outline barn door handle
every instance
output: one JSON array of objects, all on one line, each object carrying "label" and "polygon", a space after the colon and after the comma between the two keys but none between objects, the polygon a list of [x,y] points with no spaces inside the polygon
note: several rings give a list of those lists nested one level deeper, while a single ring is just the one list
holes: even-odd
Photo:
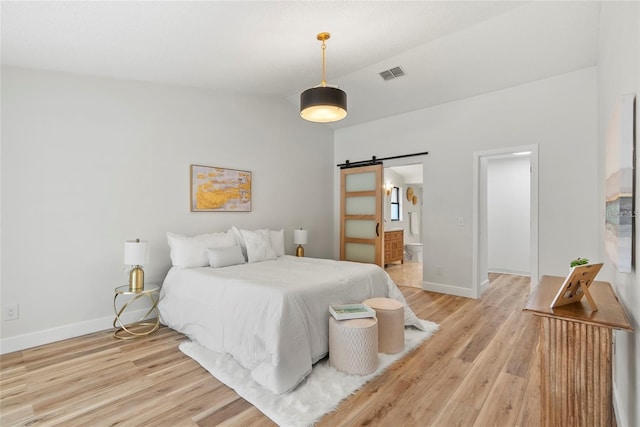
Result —
[{"label": "barn door handle", "polygon": [[380,224],[379,221],[376,225],[376,236],[378,237],[380,236],[379,232],[379,228]]}]

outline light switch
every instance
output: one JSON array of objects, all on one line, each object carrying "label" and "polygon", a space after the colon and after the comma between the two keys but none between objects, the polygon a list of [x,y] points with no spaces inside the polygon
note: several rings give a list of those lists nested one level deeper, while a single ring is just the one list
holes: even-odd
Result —
[{"label": "light switch", "polygon": [[457,221],[457,225],[459,226],[463,226],[464,224],[464,219],[461,215],[460,217],[458,217]]}]

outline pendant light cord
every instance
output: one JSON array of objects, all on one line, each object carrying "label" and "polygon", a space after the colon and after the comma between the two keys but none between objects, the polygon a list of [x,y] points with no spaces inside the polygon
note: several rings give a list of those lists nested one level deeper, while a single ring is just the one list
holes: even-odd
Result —
[{"label": "pendant light cord", "polygon": [[330,33],[326,32],[322,32],[317,35],[317,40],[320,40],[322,43],[321,50],[322,48],[322,74],[321,87],[326,87],[326,59],[325,54],[326,46],[325,42],[330,38]]},{"label": "pendant light cord", "polygon": [[322,39],[322,76],[321,85],[322,87],[326,87],[326,73],[325,68],[326,70],[325,61],[325,52],[326,48],[325,41],[326,40]]}]

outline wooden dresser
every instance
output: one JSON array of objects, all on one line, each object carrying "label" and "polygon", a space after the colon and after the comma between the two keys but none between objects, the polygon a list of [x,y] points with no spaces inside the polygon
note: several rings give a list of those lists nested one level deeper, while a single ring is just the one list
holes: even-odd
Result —
[{"label": "wooden dresser", "polygon": [[400,263],[403,263],[404,247],[403,236],[404,230],[395,230],[391,231],[384,231],[384,265],[394,262],[400,261]]},{"label": "wooden dresser", "polygon": [[612,391],[612,330],[617,329],[632,332],[631,324],[609,283],[594,281],[589,289],[599,310],[592,311],[586,301],[582,301],[552,309],[550,305],[559,288],[565,282],[563,277],[543,276],[538,286],[534,289],[524,310],[541,317],[541,333],[539,347],[541,359],[541,394],[542,426],[614,426]]}]

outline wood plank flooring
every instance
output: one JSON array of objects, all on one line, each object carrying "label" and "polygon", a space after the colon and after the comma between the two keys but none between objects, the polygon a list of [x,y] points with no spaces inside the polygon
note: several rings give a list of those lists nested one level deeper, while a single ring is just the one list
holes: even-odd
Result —
[{"label": "wood plank flooring", "polygon": [[421,263],[406,262],[402,264],[390,264],[385,267],[385,270],[395,282],[401,286],[415,287],[422,289],[423,264]]},{"label": "wood plank flooring", "polygon": [[[540,426],[539,359],[536,349],[539,332],[537,317],[521,311],[529,292],[529,279],[517,276],[491,275],[491,284],[479,301],[418,290],[411,274],[394,271],[393,275],[411,306],[419,317],[440,323],[441,329],[411,354],[393,365],[384,373],[342,403],[336,411],[327,415],[319,422],[319,426]],[[110,330],[0,356],[0,425],[131,426],[274,426],[270,420],[177,349],[184,336],[163,326],[157,333],[134,341],[115,341]]]}]

